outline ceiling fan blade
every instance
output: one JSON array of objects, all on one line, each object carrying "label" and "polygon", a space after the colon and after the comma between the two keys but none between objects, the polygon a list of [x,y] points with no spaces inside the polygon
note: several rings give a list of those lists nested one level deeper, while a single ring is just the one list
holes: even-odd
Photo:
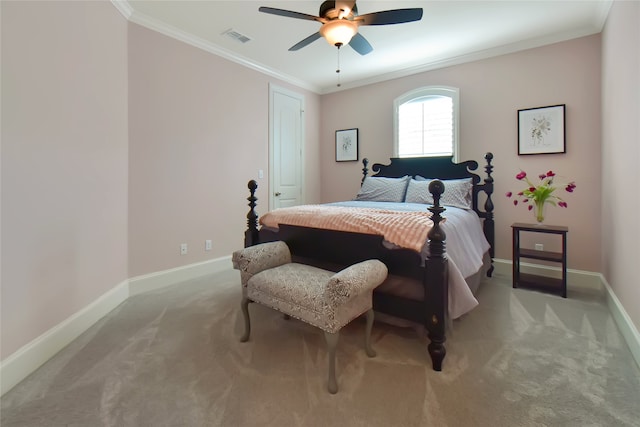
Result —
[{"label": "ceiling fan blade", "polygon": [[265,13],[281,16],[299,19],[310,20],[314,20],[318,21],[320,18],[316,16],[310,15],[303,13],[292,11],[274,8],[268,7],[259,7],[259,11]]},{"label": "ceiling fan blade", "polygon": [[418,21],[422,18],[423,12],[423,8],[411,8],[409,9],[399,9],[376,12],[358,16],[356,20],[358,21],[360,25],[384,25],[395,24]]},{"label": "ceiling fan blade", "polygon": [[296,51],[308,45],[314,41],[320,38],[321,36],[319,32],[317,32],[299,42],[287,50],[292,51]]},{"label": "ceiling fan blade", "polygon": [[366,39],[366,38],[359,33],[356,33],[352,38],[349,44],[355,51],[362,55],[365,55],[371,52],[373,49],[369,42]]}]

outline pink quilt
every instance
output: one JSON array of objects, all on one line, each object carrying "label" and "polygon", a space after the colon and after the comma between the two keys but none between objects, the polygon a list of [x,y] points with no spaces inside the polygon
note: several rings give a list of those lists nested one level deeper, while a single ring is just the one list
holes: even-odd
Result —
[{"label": "pink quilt", "polygon": [[260,217],[260,224],[273,228],[277,228],[279,224],[284,224],[369,234],[380,235],[386,240],[398,246],[420,252],[427,239],[427,235],[434,223],[430,218],[432,214],[427,211],[416,212],[395,211],[371,208],[359,208],[339,206],[313,205],[304,205],[287,208],[276,209]]}]

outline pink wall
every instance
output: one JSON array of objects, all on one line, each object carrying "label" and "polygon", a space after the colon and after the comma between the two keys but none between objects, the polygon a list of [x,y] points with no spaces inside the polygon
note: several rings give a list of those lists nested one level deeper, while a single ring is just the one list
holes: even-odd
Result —
[{"label": "pink wall", "polygon": [[[311,203],[319,201],[319,96],[127,22],[110,2],[2,2],[2,338],[2,359],[74,314],[128,278],[228,255],[241,246],[248,212],[246,183],[263,169],[268,177],[268,98],[270,82],[303,94],[306,104],[306,198]],[[267,201],[268,179],[261,180],[257,197]],[[179,243],[189,243],[189,255],[179,256]],[[204,239],[213,240],[213,251],[204,252]]]},{"label": "pink wall", "polygon": [[[224,256],[241,247],[246,223],[248,189],[247,180],[258,178],[258,170],[263,169],[266,177],[259,181],[258,195],[261,212],[267,209],[269,120],[269,84],[287,85],[270,77],[137,25],[130,23],[129,28],[129,227],[130,277]],[[306,97],[306,162],[307,202],[318,202],[320,193],[318,154],[318,134],[319,96],[292,88]],[[179,243],[188,243],[188,255],[179,255]],[[204,252],[205,239],[213,240],[212,252]]]},{"label": "pink wall", "polygon": [[617,2],[612,7],[602,37],[602,90],[603,96],[602,111],[602,157],[603,171],[602,175],[603,189],[602,199],[603,274],[633,321],[637,329],[640,329],[640,289],[638,275],[640,228],[638,217],[640,201],[633,191],[640,180],[640,28],[640,2]]},{"label": "pink wall", "polygon": [[[83,308],[126,278],[224,256],[241,245],[246,219],[246,181],[263,169],[268,175],[268,85],[272,82],[303,94],[306,102],[306,167],[307,203],[352,198],[359,186],[361,163],[334,163],[334,130],[359,127],[361,154],[376,162],[386,162],[392,151],[392,99],[418,86],[442,84],[461,88],[461,158],[481,160],[485,150],[495,153],[497,258],[510,259],[510,223],[532,220],[527,211],[511,206],[502,194],[517,187],[513,175],[521,168],[534,173],[551,167],[579,183],[568,210],[550,210],[548,222],[569,225],[569,268],[603,272],[636,324],[640,325],[639,293],[634,269],[640,232],[635,218],[639,201],[621,190],[638,181],[639,65],[638,2],[615,2],[602,39],[602,62],[600,36],[592,36],[320,97],[125,21],[110,3],[101,2],[2,2],[2,190],[1,313],[3,358]],[[516,150],[516,109],[567,103],[567,154],[519,157]],[[268,188],[265,178],[257,195],[265,207]],[[189,255],[179,256],[178,244],[189,243]],[[213,251],[204,252],[204,239],[213,239]]]},{"label": "pink wall", "polygon": [[[322,116],[321,139],[322,200],[326,202],[351,198],[357,193],[363,166],[359,163],[338,163],[334,162],[333,141],[335,129],[359,127],[361,157],[368,157],[372,162],[387,163],[392,153],[393,135],[392,112],[393,99],[406,92],[422,86],[435,85],[455,86],[460,89],[460,160],[474,159],[483,162],[484,152],[494,152],[495,182],[496,258],[511,259],[511,224],[515,222],[533,222],[533,214],[520,207],[514,207],[504,195],[507,191],[521,189],[514,177],[522,169],[534,175],[551,169],[577,182],[577,192],[567,198],[569,209],[548,209],[547,223],[569,226],[568,268],[599,272],[601,260],[600,209],[601,202],[600,129],[600,35],[595,35],[561,43],[446,68],[323,96],[321,112]],[[517,156],[517,109],[567,104],[567,154]],[[557,241],[544,241],[552,250]]]},{"label": "pink wall", "polygon": [[2,12],[2,225],[1,293],[2,359],[89,304],[127,278],[127,93],[126,20],[108,2],[1,2]]}]

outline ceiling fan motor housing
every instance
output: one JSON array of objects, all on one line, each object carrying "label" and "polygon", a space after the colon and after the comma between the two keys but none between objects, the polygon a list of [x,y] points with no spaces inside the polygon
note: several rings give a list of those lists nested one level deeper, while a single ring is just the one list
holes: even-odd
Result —
[{"label": "ceiling fan motor housing", "polygon": [[[328,19],[334,19],[339,18],[340,10],[336,8],[336,1],[328,0],[322,3],[319,10],[319,16]],[[352,18],[357,15],[357,5],[354,3],[352,8],[347,18]]]}]

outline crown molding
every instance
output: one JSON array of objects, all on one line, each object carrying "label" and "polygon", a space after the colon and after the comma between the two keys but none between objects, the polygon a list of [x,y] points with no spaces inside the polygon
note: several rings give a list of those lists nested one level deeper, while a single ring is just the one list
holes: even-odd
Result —
[{"label": "crown molding", "polygon": [[602,31],[603,29],[611,9],[614,2],[613,0],[600,0],[598,6],[598,11],[594,20],[594,25],[598,28],[598,32]]},{"label": "crown molding", "polygon": [[409,67],[350,82],[342,83],[340,87],[331,86],[321,87],[295,77],[283,73],[218,46],[206,40],[193,35],[136,11],[132,8],[127,0],[110,0],[116,9],[129,21],[183,42],[241,65],[299,87],[321,95],[338,92],[409,76],[438,69],[494,57],[565,41],[598,33],[602,31],[614,0],[601,0],[599,11],[590,30],[576,31],[560,33],[534,39],[526,40],[497,47],[464,54],[451,58],[434,60],[417,66]]},{"label": "crown molding", "polygon": [[504,55],[549,45],[570,40],[599,33],[602,29],[595,26],[590,31],[577,31],[561,33],[538,38],[521,41],[488,49],[482,50],[460,55],[456,57],[431,61],[427,63],[412,67],[409,67],[352,82],[343,83],[340,88],[327,87],[319,93],[326,94],[382,82],[434,70]]},{"label": "crown molding", "polygon": [[128,1],[118,0],[111,0],[111,2],[114,6],[125,18],[125,19],[129,20],[132,14],[133,14],[133,10],[129,4]]},{"label": "crown molding", "polygon": [[312,92],[320,93],[321,88],[292,76],[285,74],[264,65],[241,56],[199,37],[193,35],[136,11],[132,8],[126,0],[110,0],[116,8],[128,21],[139,25],[203,50],[259,72]]}]

